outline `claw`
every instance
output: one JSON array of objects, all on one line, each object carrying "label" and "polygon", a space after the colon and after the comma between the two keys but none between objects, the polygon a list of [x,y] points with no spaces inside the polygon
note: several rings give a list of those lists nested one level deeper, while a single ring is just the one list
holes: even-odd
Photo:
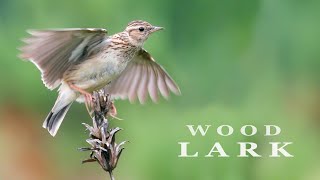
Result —
[{"label": "claw", "polygon": [[119,118],[115,115],[117,115],[117,110],[114,104],[114,102],[111,102],[111,106],[110,111],[108,114],[109,115],[113,118],[119,120],[124,120],[120,118]]},{"label": "claw", "polygon": [[113,118],[119,120],[125,120],[118,117],[114,116],[110,114],[109,115]]}]

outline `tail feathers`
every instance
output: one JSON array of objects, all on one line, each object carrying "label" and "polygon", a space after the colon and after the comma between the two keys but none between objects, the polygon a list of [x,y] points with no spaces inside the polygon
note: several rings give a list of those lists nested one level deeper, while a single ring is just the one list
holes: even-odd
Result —
[{"label": "tail feathers", "polygon": [[58,110],[60,111],[55,112],[51,111],[48,115],[43,124],[43,128],[47,129],[52,136],[55,136],[66,114],[72,104],[73,103],[71,103]]}]

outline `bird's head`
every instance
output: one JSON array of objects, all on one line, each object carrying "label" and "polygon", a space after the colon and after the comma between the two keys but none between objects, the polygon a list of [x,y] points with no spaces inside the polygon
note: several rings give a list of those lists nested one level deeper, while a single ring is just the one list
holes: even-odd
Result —
[{"label": "bird's head", "polygon": [[155,32],[163,29],[165,28],[161,27],[154,26],[149,23],[145,21],[139,20],[135,20],[137,21],[133,21],[128,24],[125,30],[128,33],[130,42],[135,45],[138,46],[142,46],[143,44],[153,32]]}]

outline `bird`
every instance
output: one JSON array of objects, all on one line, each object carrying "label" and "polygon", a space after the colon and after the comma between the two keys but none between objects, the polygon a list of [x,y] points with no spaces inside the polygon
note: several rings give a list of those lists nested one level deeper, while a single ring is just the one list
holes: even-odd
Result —
[{"label": "bird", "polygon": [[140,103],[144,104],[148,98],[148,94],[153,102],[157,102],[159,98],[160,94],[167,100],[171,92],[177,95],[181,94],[179,87],[162,66],[156,62],[154,58],[143,48],[144,43],[150,35],[164,29],[163,27],[154,26],[147,22],[142,20],[134,20],[127,24],[126,28],[121,32],[109,36],[107,30],[102,28],[78,28],[56,29],[28,30],[29,36],[23,39],[24,44],[20,49],[19,57],[24,60],[32,62],[41,72],[41,78],[45,86],[50,90],[57,89],[59,93],[53,107],[47,116],[43,124],[43,128],[47,129],[52,136],[55,136],[67,112],[74,101],[83,102],[92,100],[92,93],[103,88],[113,99],[127,99],[132,102],[139,98]]}]

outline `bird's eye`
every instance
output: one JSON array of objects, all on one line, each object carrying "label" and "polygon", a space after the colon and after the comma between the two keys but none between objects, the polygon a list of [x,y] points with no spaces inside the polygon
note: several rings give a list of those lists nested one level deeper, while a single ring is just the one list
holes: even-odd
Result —
[{"label": "bird's eye", "polygon": [[144,27],[139,27],[139,31],[142,32],[145,30]]}]

